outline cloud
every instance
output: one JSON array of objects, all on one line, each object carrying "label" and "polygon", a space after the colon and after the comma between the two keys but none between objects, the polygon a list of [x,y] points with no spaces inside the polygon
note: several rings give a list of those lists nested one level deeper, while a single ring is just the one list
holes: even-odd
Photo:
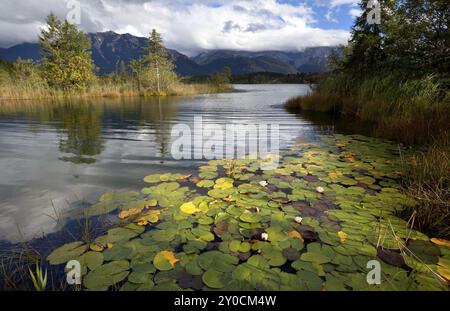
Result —
[{"label": "cloud", "polygon": [[[349,36],[348,30],[340,29],[323,29],[318,26],[313,7],[306,4],[281,3],[274,0],[242,0],[228,1],[222,0],[210,1],[204,0],[196,1],[182,0],[178,1],[158,0],[81,0],[81,23],[80,28],[87,32],[93,32],[110,30],[120,33],[129,33],[139,36],[146,36],[154,28],[161,32],[168,47],[176,49],[187,54],[192,55],[206,49],[273,50],[300,50],[310,46],[328,46],[346,43]],[[61,18],[65,18],[70,10],[66,6],[68,0],[41,0],[34,3],[24,0],[3,0],[0,21],[2,32],[0,36],[0,47],[26,41],[36,42],[39,29],[45,21],[45,17],[51,10]],[[348,0],[331,0],[331,5],[351,2]]]},{"label": "cloud", "polygon": [[364,12],[363,11],[357,8],[353,8],[349,10],[349,15],[353,17],[357,17],[362,16],[360,15]]},{"label": "cloud", "polygon": [[356,6],[359,2],[358,0],[330,0],[330,6],[332,7],[336,7],[346,5]]}]

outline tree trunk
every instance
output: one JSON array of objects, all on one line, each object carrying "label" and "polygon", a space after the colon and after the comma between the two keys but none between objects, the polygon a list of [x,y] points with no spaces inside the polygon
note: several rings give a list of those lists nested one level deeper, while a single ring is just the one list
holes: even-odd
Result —
[{"label": "tree trunk", "polygon": [[157,79],[157,85],[158,95],[160,95],[160,80],[159,65],[158,60],[156,63]]}]

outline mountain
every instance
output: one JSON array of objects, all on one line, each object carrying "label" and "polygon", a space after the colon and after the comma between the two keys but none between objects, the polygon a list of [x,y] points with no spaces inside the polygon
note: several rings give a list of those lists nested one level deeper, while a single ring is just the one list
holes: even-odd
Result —
[{"label": "mountain", "polygon": [[[129,34],[120,35],[110,31],[101,33],[88,34],[92,42],[92,55],[94,62],[100,69],[100,74],[103,74],[113,72],[117,72],[121,61],[124,61],[127,65],[131,60],[139,58],[143,55],[145,47],[147,43],[147,38],[134,36]],[[175,66],[175,70],[179,75],[184,76],[200,75],[202,72],[200,66],[186,56],[174,50],[168,49],[168,55]]]},{"label": "mountain", "polygon": [[251,73],[262,72],[268,72],[288,74],[298,72],[295,68],[285,63],[269,57],[262,56],[253,58],[245,57],[218,58],[202,66],[204,74],[211,74],[221,70],[225,67],[229,67],[234,75],[239,75]]},{"label": "mountain", "polygon": [[[226,66],[230,67],[234,75],[248,74],[258,72],[269,72],[283,74],[293,74],[299,72],[318,72],[326,70],[326,60],[335,48],[331,47],[308,48],[301,52],[268,51],[254,52],[223,50],[213,50],[204,52],[192,58],[173,50],[168,49],[168,54],[175,66],[175,71],[181,76],[195,76],[208,75],[221,70]],[[110,31],[100,33],[88,34],[92,42],[92,57],[95,64],[98,68],[100,74],[106,74],[117,71],[122,60],[127,64],[133,59],[141,57],[143,53],[143,49],[146,45],[146,38],[138,37],[128,34],[118,34]],[[40,49],[38,43],[24,43],[5,49],[0,49],[0,59],[7,60],[14,60],[19,57],[26,59],[39,60]]]},{"label": "mountain", "polygon": [[[103,33],[88,34],[92,43],[92,57],[95,64],[99,69],[99,74],[105,74],[117,71],[122,60],[127,64],[132,60],[141,57],[143,53],[143,49],[146,45],[147,39],[142,37],[136,37],[129,34],[120,35],[113,32],[101,32]],[[31,59],[35,61],[39,61],[40,48],[38,43],[24,43],[5,49],[0,49],[0,59],[13,61],[19,57],[23,59]],[[201,75],[202,73],[200,66],[186,56],[174,50],[169,49],[168,52],[169,57],[175,65],[175,71],[182,76]]]},{"label": "mountain", "polygon": [[[218,60],[219,59],[236,59],[241,58],[258,59],[263,57],[283,63],[296,71],[303,72],[318,72],[327,70],[327,59],[330,54],[336,51],[336,47],[310,47],[312,48],[307,48],[303,51],[294,52],[276,51],[266,51],[254,52],[242,51],[218,50],[208,51],[201,53],[192,59],[199,65],[205,66]],[[280,71],[272,71],[276,73]],[[292,72],[284,72],[288,74]]]},{"label": "mountain", "polygon": [[27,59],[38,60],[39,58],[39,53],[40,49],[38,44],[34,43],[24,43],[5,49],[1,49],[0,47],[0,59],[4,60],[13,61],[20,57],[23,59]]}]

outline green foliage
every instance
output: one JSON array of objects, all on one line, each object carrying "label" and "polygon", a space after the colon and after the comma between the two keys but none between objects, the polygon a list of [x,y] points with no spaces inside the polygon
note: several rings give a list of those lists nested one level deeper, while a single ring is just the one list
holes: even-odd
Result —
[{"label": "green foliage", "polygon": [[148,94],[155,95],[167,94],[172,86],[178,81],[178,79],[174,71],[174,66],[168,58],[166,48],[165,48],[160,34],[153,30],[148,40],[148,44],[145,49],[146,53],[142,59],[134,60],[130,63],[130,67],[139,91]]},{"label": "green foliage", "polygon": [[13,70],[13,63],[6,61],[0,60],[0,85],[6,84],[10,82],[11,78],[10,76]]},{"label": "green foliage", "polygon": [[222,70],[222,71],[212,74],[209,80],[209,83],[213,84],[215,86],[221,86],[226,85],[231,83],[232,73],[231,69],[228,67],[224,67]]},{"label": "green foliage", "polygon": [[360,4],[363,14],[356,19],[348,46],[342,49],[343,58],[341,61],[334,59],[331,62],[334,68],[352,77],[356,85],[358,80],[363,80],[369,77],[390,74],[400,80],[409,79],[419,79],[433,74],[442,87],[448,89],[450,80],[450,55],[448,47],[448,27],[450,16],[448,12],[448,3],[444,0],[409,0],[405,1],[393,0],[381,0],[381,25],[367,23],[367,16],[371,8],[367,7],[367,0],[363,0]]},{"label": "green foliage", "polygon": [[35,272],[33,272],[30,268],[29,270],[29,274],[32,281],[34,288],[35,286],[36,291],[45,291],[47,284],[47,271],[46,269],[44,274],[43,270],[42,265],[40,265],[38,261],[36,261],[35,268]]},{"label": "green foliage", "polygon": [[49,86],[67,91],[82,89],[89,85],[93,81],[95,77],[93,73],[94,66],[91,57],[91,50],[90,52],[91,43],[84,33],[78,30],[76,26],[67,21],[61,22],[52,12],[47,18],[47,27],[41,31],[39,39],[42,52],[41,56],[42,70],[43,77]]}]

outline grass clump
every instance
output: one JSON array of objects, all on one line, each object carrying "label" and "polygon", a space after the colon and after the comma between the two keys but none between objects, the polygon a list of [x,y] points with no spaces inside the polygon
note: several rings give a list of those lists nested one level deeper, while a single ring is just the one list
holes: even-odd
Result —
[{"label": "grass clump", "polygon": [[418,204],[414,209],[405,211],[405,215],[410,215],[414,216],[415,227],[420,230],[434,236],[450,237],[450,148],[447,143],[445,147],[438,145],[431,146],[424,151],[417,151],[403,161],[403,190],[417,200]]}]

